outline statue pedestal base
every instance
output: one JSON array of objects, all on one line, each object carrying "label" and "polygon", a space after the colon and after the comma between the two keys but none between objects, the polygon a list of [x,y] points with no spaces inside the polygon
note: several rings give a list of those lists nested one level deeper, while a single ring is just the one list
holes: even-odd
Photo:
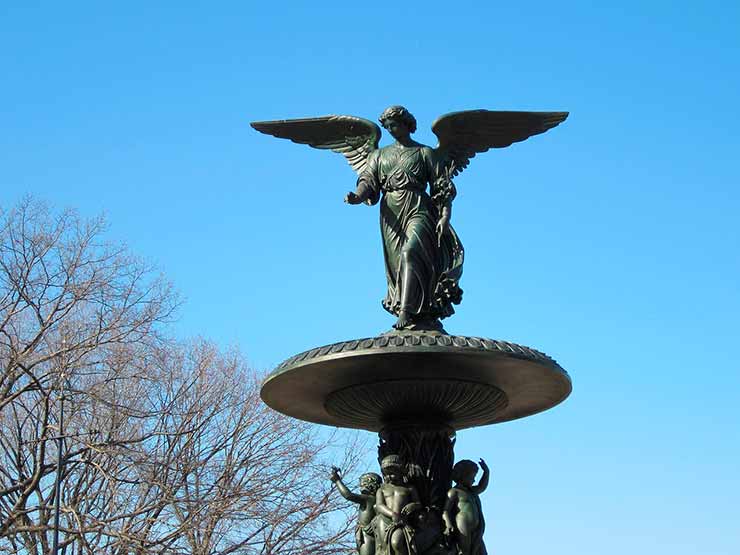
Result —
[{"label": "statue pedestal base", "polygon": [[[478,465],[469,460],[453,467],[455,430],[507,421],[541,412],[562,402],[571,392],[571,382],[567,372],[548,356],[535,350],[510,343],[474,337],[454,336],[435,331],[402,331],[371,338],[346,341],[306,351],[283,362],[264,382],[260,393],[264,402],[275,410],[302,420],[339,427],[356,428],[379,432],[378,461],[403,461],[403,469],[385,472],[378,499],[387,495],[388,499],[415,498],[417,503],[404,502],[410,512],[397,522],[378,512],[374,521],[374,555],[486,555],[483,539],[484,520],[478,495],[488,484],[488,469],[483,463],[484,475],[477,486],[472,486]],[[453,527],[450,536],[444,533],[448,525]]]}]

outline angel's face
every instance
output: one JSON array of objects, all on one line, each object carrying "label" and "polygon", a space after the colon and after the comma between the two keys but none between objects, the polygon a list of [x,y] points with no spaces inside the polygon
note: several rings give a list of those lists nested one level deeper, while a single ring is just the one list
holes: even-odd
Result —
[{"label": "angel's face", "polygon": [[393,137],[394,139],[399,140],[409,137],[410,131],[404,122],[396,119],[386,120],[385,127]]}]

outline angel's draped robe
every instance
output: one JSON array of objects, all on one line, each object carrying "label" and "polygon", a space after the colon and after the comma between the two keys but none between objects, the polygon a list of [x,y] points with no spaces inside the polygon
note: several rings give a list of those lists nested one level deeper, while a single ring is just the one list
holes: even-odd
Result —
[{"label": "angel's draped robe", "polygon": [[[460,302],[462,292],[458,284],[462,272],[463,248],[451,225],[439,245],[436,228],[442,206],[451,202],[454,193],[441,196],[436,202],[431,199],[439,192],[436,188],[443,186],[444,180],[440,180],[440,167],[431,148],[417,144],[408,147],[395,144],[374,151],[369,155],[366,166],[358,180],[358,193],[367,197],[367,204],[376,204],[380,199],[380,221],[388,290],[382,306],[397,317],[403,309],[414,323],[446,317],[454,313],[452,305]],[[429,185],[431,195],[426,192]]]}]

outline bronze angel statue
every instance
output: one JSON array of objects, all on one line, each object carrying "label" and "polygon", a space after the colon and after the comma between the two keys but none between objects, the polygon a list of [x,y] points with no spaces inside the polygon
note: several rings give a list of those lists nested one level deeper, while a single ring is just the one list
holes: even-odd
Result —
[{"label": "bronze angel statue", "polygon": [[502,148],[553,128],[566,119],[568,112],[522,112],[475,110],[450,113],[439,117],[431,126],[440,143],[434,148],[418,143],[411,138],[417,126],[414,116],[403,106],[391,106],[381,114],[379,121],[395,140],[393,144],[379,148],[381,129],[373,122],[354,116],[337,115],[305,119],[253,122],[252,127],[263,133],[343,154],[358,176],[356,190],[345,195],[345,203],[374,205],[380,201],[380,221],[387,281],[387,294],[383,302],[384,308],[398,318],[393,327],[399,330],[442,330],[440,320],[454,313],[453,305],[460,303],[462,295],[460,284],[464,255],[463,247],[450,222],[456,189],[452,179],[467,167],[472,157],[493,148]]}]

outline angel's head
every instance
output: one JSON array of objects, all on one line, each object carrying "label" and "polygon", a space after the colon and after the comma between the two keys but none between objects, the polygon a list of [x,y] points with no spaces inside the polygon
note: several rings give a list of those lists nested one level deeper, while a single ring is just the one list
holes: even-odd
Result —
[{"label": "angel's head", "polygon": [[403,137],[415,132],[417,125],[414,117],[405,107],[398,105],[387,107],[379,117],[380,124],[390,132],[392,136],[396,139]]}]

